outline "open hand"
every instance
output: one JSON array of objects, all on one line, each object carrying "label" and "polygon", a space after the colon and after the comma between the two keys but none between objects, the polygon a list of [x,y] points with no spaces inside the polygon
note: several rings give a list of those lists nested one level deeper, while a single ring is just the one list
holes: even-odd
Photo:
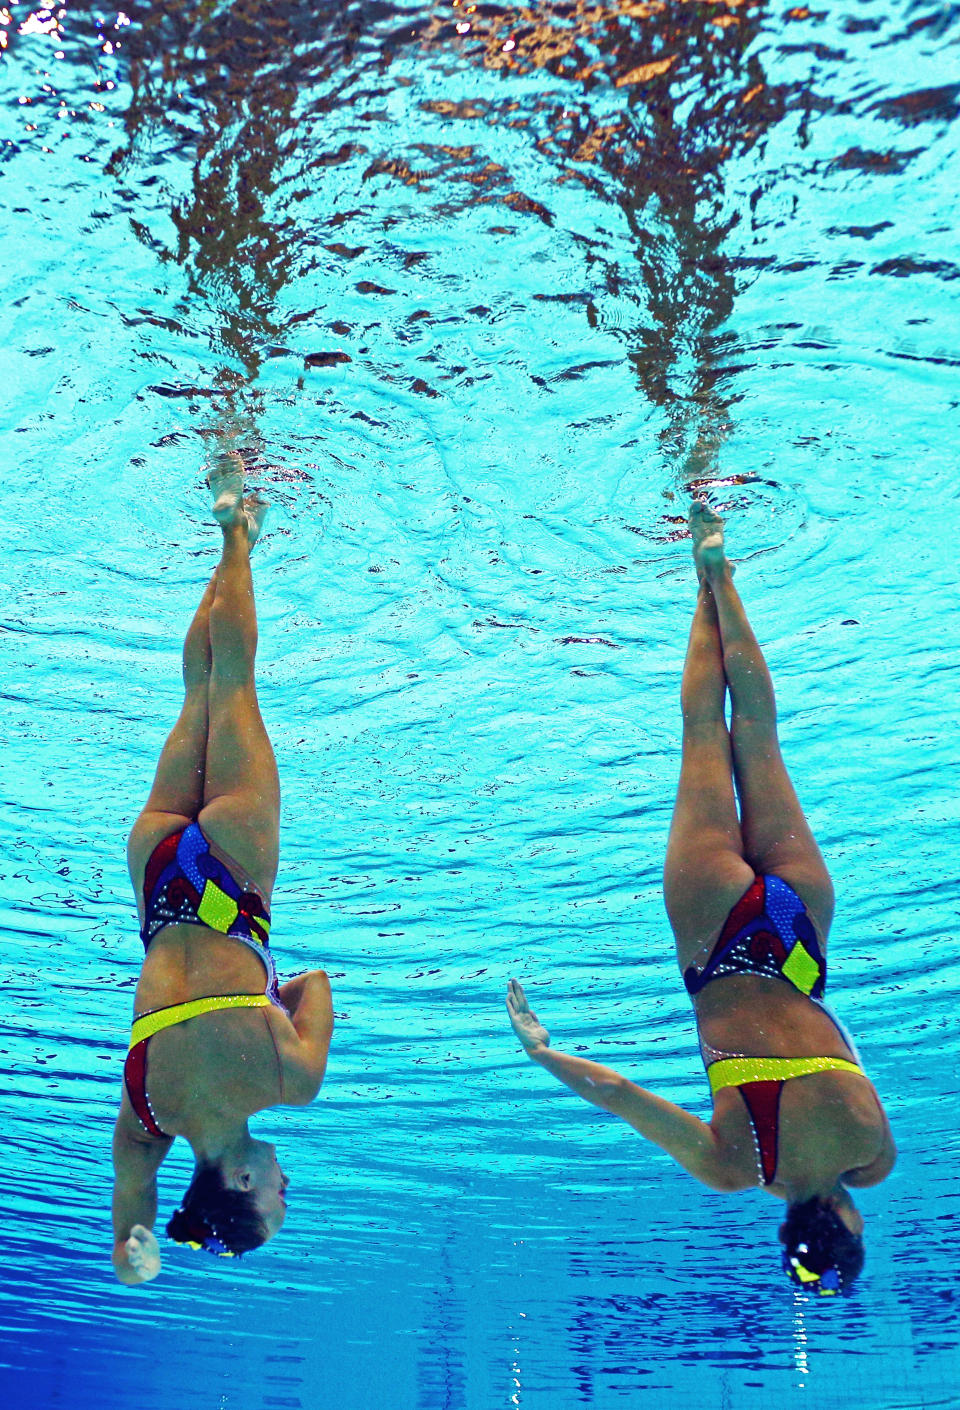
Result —
[{"label": "open hand", "polygon": [[521,984],[515,979],[510,979],[506,999],[506,1004],[514,1032],[528,1053],[532,1053],[541,1047],[549,1046],[549,1033],[538,1020],[536,1015],[530,1008]]},{"label": "open hand", "polygon": [[140,1224],[134,1224],[125,1243],[125,1252],[131,1268],[142,1282],[150,1281],[156,1278],[161,1270],[161,1259],[159,1245],[152,1231]]}]

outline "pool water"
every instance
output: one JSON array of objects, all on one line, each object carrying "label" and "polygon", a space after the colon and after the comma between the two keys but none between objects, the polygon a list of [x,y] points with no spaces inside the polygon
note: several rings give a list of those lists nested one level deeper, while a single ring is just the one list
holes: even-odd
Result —
[{"label": "pool water", "polygon": [[[960,1406],[957,1274],[957,662],[958,152],[958,12],[923,0],[782,9],[748,0],[564,0],[534,5],[139,0],[121,11],[71,3],[49,11],[9,2],[0,12],[4,510],[1,953],[8,1006],[0,1100],[5,1138],[0,1355],[5,1406],[170,1410],[336,1406],[338,1410],[612,1410],[612,1406],[906,1410]],[[717,1195],[523,1059],[502,1008],[507,977],[518,974],[560,1048],[593,1056],[704,1116],[709,1100],[659,889],[679,754],[679,677],[696,587],[683,522],[691,482],[725,513],[740,588],[777,682],[784,753],[837,885],[831,992],[888,1107],[901,1153],[892,1177],[862,1194],[869,1261],[854,1298],[816,1303],[789,1288],[777,1266],[777,1209],[760,1193]],[[272,934],[282,975],[322,964],[331,974],[337,1023],[328,1076],[317,1104],[255,1118],[292,1179],[282,1236],[237,1265],[166,1246],[163,1280],[139,1291],[116,1285],[109,1264],[110,1136],[140,954],[123,846],[179,700],[179,643],[217,551],[200,469],[218,431],[242,444],[273,510],[257,554],[261,700],[283,779],[282,859]],[[186,1184],[192,1162],[176,1147],[160,1178],[160,1225]]]}]

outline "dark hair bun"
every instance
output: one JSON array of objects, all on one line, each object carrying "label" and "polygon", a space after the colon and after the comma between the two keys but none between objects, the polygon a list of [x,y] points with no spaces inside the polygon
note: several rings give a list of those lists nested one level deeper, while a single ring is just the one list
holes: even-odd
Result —
[{"label": "dark hair bun", "polygon": [[214,1231],[206,1222],[194,1213],[190,1213],[182,1206],[173,1213],[166,1227],[167,1234],[174,1241],[180,1243],[198,1243],[202,1245],[206,1239],[212,1236]]},{"label": "dark hair bun", "polygon": [[[789,1206],[782,1234],[785,1249],[784,1264],[791,1279],[816,1291],[831,1292],[848,1292],[862,1269],[864,1261],[863,1239],[849,1229],[829,1202],[819,1197]],[[814,1277],[803,1278],[797,1266]],[[817,1279],[821,1283],[814,1288]]]}]

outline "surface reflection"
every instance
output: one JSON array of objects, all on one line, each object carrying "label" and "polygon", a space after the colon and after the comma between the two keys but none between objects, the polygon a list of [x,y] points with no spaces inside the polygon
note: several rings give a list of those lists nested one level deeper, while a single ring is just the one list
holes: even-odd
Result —
[{"label": "surface reflection", "polygon": [[[724,168],[747,153],[784,114],[784,92],[767,82],[757,53],[746,54],[758,35],[767,8],[756,0],[725,0],[711,6],[653,0],[649,3],[564,3],[492,12],[452,0],[449,17],[435,16],[423,39],[426,44],[450,41],[450,27],[464,39],[464,52],[506,75],[543,71],[570,88],[547,112],[536,145],[556,166],[559,183],[579,183],[617,203],[625,214],[633,241],[634,268],[604,254],[604,241],[589,241],[588,265],[599,265],[606,288],[616,302],[617,324],[606,324],[624,343],[644,397],[668,413],[660,438],[665,461],[696,477],[711,468],[737,395],[727,387],[737,340],[722,328],[734,309],[737,262],[724,254],[724,240],[744,214],[725,205]],[[610,312],[590,299],[584,308],[589,325],[604,324]],[[623,306],[635,308],[636,322],[622,326]]]},{"label": "surface reflection", "polygon": [[[188,274],[188,296],[216,312],[219,347],[248,383],[255,379],[265,358],[283,353],[282,340],[292,325],[277,306],[290,282],[309,274],[312,255],[307,233],[297,219],[297,207],[305,192],[297,189],[324,160],[304,148],[298,96],[306,82],[323,82],[349,59],[352,45],[346,5],[323,6],[318,13],[290,4],[265,6],[257,0],[240,0],[220,8],[201,3],[136,4],[130,11],[136,23],[128,42],[127,71],[132,97],[125,116],[126,143],[113,154],[108,170],[120,181],[157,162],[158,152],[185,165],[189,180],[182,182],[168,211],[177,238],[156,250],[162,259],[174,259]],[[144,229],[142,236],[156,247],[157,230]]]},{"label": "surface reflection", "polygon": [[[411,12],[385,6],[327,5],[316,13],[292,3],[269,6],[244,0],[212,9],[202,4],[133,4],[123,38],[125,75],[132,93],[124,119],[126,139],[108,165],[117,180],[141,179],[150,168],[169,181],[171,162],[188,163],[168,210],[176,238],[169,241],[155,222],[139,230],[161,260],[175,260],[189,275],[189,297],[216,313],[216,340],[249,384],[301,325],[324,319],[322,309],[284,306],[284,292],[307,286],[317,265],[348,261],[363,252],[341,237],[361,213],[339,202],[319,224],[303,202],[319,179],[334,193],[330,172],[371,148],[363,180],[377,174],[430,190],[437,215],[495,200],[513,212],[555,220],[548,206],[518,185],[509,168],[462,144],[429,147],[393,127],[389,155],[376,153],[383,116],[377,107],[404,78],[400,61],[482,64],[506,81],[543,74],[550,90],[501,103],[428,99],[422,106],[452,121],[471,118],[528,131],[532,150],[552,166],[557,187],[578,186],[620,207],[632,239],[632,260],[607,240],[580,235],[586,269],[609,298],[559,291],[551,298],[580,300],[588,327],[603,329],[622,342],[644,397],[666,414],[659,433],[664,462],[694,478],[710,471],[735,405],[736,338],[726,327],[736,296],[738,261],[724,254],[724,241],[745,213],[727,206],[723,172],[756,145],[784,113],[785,89],[767,82],[754,44],[766,10],[760,2],[701,5],[674,3],[560,4],[517,9],[442,4]],[[323,118],[351,109],[357,138],[325,148]],[[350,357],[335,346],[310,352],[307,367],[331,366]],[[393,291],[370,279],[356,286],[370,296]]]}]

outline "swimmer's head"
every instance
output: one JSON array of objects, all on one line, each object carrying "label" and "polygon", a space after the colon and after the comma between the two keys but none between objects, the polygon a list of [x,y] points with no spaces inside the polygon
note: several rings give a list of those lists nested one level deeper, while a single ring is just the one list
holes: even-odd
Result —
[{"label": "swimmer's head", "polygon": [[181,1204],[167,1225],[167,1233],[174,1240],[222,1257],[240,1255],[261,1246],[278,1232],[285,1219],[287,1178],[280,1169],[273,1146],[261,1141],[250,1141],[242,1162],[199,1163]]},{"label": "swimmer's head", "polygon": [[819,1197],[789,1205],[785,1222],[780,1227],[779,1236],[784,1248],[782,1259],[784,1269],[791,1281],[807,1292],[823,1296],[832,1296],[848,1293],[862,1269],[864,1261],[864,1247],[861,1235],[852,1231],[844,1221],[831,1200]]}]

